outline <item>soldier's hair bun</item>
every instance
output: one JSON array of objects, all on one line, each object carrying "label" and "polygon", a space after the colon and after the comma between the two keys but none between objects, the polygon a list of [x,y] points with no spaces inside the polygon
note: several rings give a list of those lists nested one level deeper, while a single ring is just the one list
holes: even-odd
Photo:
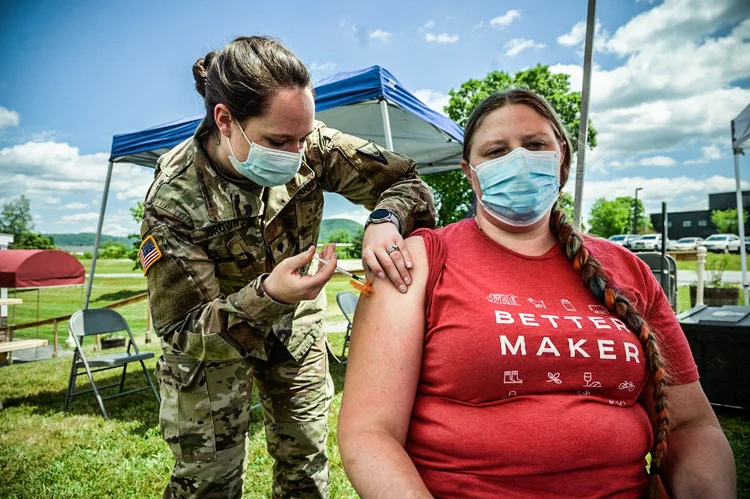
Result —
[{"label": "soldier's hair bun", "polygon": [[202,58],[198,59],[194,64],[192,69],[195,82],[196,90],[204,99],[206,95],[206,86],[208,75],[208,71],[212,62],[219,53],[215,51],[212,51]]}]

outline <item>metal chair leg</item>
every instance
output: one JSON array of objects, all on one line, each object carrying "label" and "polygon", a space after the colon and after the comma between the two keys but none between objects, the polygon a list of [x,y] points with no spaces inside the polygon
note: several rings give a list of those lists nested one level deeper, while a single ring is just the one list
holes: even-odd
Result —
[{"label": "metal chair leg", "polygon": [[119,393],[122,393],[124,389],[125,378],[126,376],[127,367],[128,363],[124,364],[119,387]]},{"label": "metal chair leg", "polygon": [[105,419],[109,419],[107,414],[104,405],[103,400],[95,383],[91,372],[88,366],[84,365],[87,374],[96,398],[103,415]]}]

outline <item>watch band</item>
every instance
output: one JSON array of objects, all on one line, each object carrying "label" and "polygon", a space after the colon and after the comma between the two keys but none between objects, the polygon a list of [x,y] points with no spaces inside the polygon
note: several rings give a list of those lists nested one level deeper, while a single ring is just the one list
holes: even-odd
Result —
[{"label": "watch band", "polygon": [[399,232],[401,232],[401,222],[395,214],[389,210],[382,209],[382,211],[387,213],[383,216],[373,217],[373,214],[380,210],[374,211],[367,220],[364,227],[365,231],[370,224],[377,224],[389,222],[394,224]]}]

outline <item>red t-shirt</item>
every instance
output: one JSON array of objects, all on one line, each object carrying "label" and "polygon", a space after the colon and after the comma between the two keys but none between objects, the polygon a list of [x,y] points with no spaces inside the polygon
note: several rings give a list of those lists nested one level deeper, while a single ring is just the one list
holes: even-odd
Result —
[{"label": "red t-shirt", "polygon": [[[635,335],[605,309],[584,284],[558,245],[539,257],[524,256],[504,248],[484,235],[471,218],[436,231],[422,230],[413,233],[424,238],[430,268],[427,286],[426,329],[421,373],[406,448],[429,490],[438,498],[476,498],[643,497],[647,486],[645,459],[654,439],[647,412],[636,402],[647,379],[643,348]],[[586,248],[602,263],[605,271],[656,331],[674,385],[698,380],[698,373],[687,342],[664,294],[647,266],[625,249],[598,238],[585,237]]]}]

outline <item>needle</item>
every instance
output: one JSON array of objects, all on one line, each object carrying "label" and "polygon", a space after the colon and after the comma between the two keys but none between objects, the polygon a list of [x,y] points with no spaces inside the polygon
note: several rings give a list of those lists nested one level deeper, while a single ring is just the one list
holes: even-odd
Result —
[{"label": "needle", "polygon": [[[358,276],[344,269],[339,266],[336,266],[336,271],[344,274],[353,279],[354,280],[350,281],[351,285],[365,294],[370,295],[374,293],[370,283]],[[314,258],[325,265],[330,263],[316,254],[314,254]]]}]

